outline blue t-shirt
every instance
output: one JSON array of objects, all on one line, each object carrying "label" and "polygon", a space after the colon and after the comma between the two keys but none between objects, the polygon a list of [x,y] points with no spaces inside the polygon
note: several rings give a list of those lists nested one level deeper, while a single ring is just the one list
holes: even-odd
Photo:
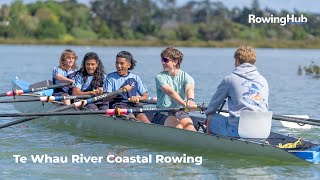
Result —
[{"label": "blue t-shirt", "polygon": [[[77,87],[81,89],[82,92],[88,91],[92,91],[93,89],[93,87],[91,87],[91,83],[93,79],[93,76],[88,76],[86,81],[85,83],[81,74],[77,73],[75,77],[75,82],[73,86],[73,87]],[[105,74],[103,80],[103,85],[100,87],[105,87],[105,84],[107,76]]]},{"label": "blue t-shirt", "polygon": [[131,97],[134,96],[140,95],[140,96],[145,93],[148,92],[147,89],[139,76],[130,72],[129,72],[127,76],[121,76],[116,72],[114,72],[109,74],[108,73],[106,86],[105,88],[106,92],[112,92],[117,90],[125,86],[125,85],[129,85],[132,86],[132,90],[129,92],[122,93],[121,95],[116,98],[126,100]]},{"label": "blue t-shirt", "polygon": [[[58,84],[62,83],[57,79],[56,80],[56,75],[58,74],[62,75],[62,76],[70,79],[74,79],[74,75],[77,70],[77,69],[64,70],[62,69],[58,66],[57,66],[55,67],[54,67],[52,75],[53,80],[53,84]],[[62,89],[64,92],[68,92],[69,88],[69,86],[65,86],[67,87],[62,87]]]}]

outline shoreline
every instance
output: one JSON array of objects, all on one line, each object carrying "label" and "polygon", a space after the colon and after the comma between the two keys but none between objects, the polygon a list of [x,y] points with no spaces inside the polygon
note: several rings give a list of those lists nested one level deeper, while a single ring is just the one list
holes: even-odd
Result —
[{"label": "shoreline", "polygon": [[75,40],[48,39],[39,40],[37,39],[6,39],[0,38],[0,44],[9,44],[32,45],[74,45],[83,46],[87,45],[100,46],[113,46],[146,47],[144,46],[153,47],[165,46],[188,47],[202,47],[225,48],[234,48],[244,44],[252,46],[256,48],[279,48],[302,49],[316,49],[320,48],[320,39],[304,40],[295,41],[291,40],[278,40],[274,39],[266,40],[255,41],[249,40],[236,40],[214,41],[187,41],[151,40],[132,40],[114,39],[92,40],[87,40],[83,39]]}]

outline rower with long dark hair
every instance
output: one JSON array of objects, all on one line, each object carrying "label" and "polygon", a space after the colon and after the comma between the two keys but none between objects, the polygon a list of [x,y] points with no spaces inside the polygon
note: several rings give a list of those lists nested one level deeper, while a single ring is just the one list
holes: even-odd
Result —
[{"label": "rower with long dark hair", "polygon": [[[93,52],[88,52],[84,57],[81,67],[77,72],[75,78],[75,82],[73,86],[73,95],[92,95],[97,96],[102,94],[103,92],[104,82],[106,82],[106,74],[104,70],[104,67],[102,62],[97,54]],[[86,106],[88,108],[96,110],[101,109],[99,110],[105,109],[109,106],[107,102],[96,102],[98,103],[93,103]]]}]

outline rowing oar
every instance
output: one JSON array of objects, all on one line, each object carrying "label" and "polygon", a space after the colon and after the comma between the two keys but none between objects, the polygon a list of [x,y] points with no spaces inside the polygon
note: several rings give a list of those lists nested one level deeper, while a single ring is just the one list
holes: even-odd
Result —
[{"label": "rowing oar", "polygon": [[[119,90],[109,93],[100,95],[100,96],[95,97],[77,102],[73,103],[74,104],[64,106],[56,109],[49,112],[46,113],[48,114],[54,114],[59,112],[62,111],[83,106],[87,104],[93,103],[103,99],[119,95],[120,94],[127,91],[126,89],[119,89]],[[41,115],[39,116],[38,114],[40,113],[30,113],[29,114],[33,114],[33,117],[27,118],[25,118],[11,122],[1,125],[0,124],[0,129],[14,125],[32,120],[41,117]],[[8,117],[24,117],[22,116],[5,116]],[[29,113],[20,113],[21,114],[27,114]],[[15,114],[19,114],[19,113],[15,113]],[[3,117],[5,117],[4,115]]]},{"label": "rowing oar", "polygon": [[[310,119],[294,117],[290,117],[278,115],[273,114],[272,119],[277,120],[292,122],[296,123],[307,124],[313,125],[320,126],[320,120],[314,119]],[[222,109],[221,112],[229,113],[229,111],[224,109]],[[203,106],[202,108],[204,108]]]},{"label": "rowing oar", "polygon": [[43,96],[35,98],[23,99],[14,99],[4,100],[0,100],[0,103],[7,103],[24,102],[35,102],[33,101],[48,102],[64,100],[79,99],[86,99],[92,97],[91,95],[79,95],[77,96]]},{"label": "rowing oar", "polygon": [[26,93],[35,92],[44,90],[51,89],[59,88],[71,85],[71,83],[62,83],[60,84],[59,84],[47,86],[36,88],[22,89],[9,91],[4,93],[0,93],[0,97],[9,96],[15,96],[20,95]]},{"label": "rowing oar", "polygon": [[[139,100],[138,102],[142,103],[151,104],[156,104],[157,102],[157,98],[155,97],[149,97],[148,100]],[[127,99],[130,101],[130,98]]]},{"label": "rowing oar", "polygon": [[173,112],[189,110],[186,108],[147,108],[127,109],[122,109],[118,108],[119,109],[96,110],[98,111],[85,111],[65,112],[50,112],[30,113],[12,113],[0,114],[0,117],[21,117],[40,116],[56,116],[75,115],[85,115],[104,114],[110,116],[114,115],[121,116],[119,115],[124,115],[132,113],[150,113],[169,112]]}]

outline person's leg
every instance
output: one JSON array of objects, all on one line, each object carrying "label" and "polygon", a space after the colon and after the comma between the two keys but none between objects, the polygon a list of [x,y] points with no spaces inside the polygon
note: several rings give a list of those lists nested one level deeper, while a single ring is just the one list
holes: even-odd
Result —
[{"label": "person's leg", "polygon": [[181,124],[179,119],[174,116],[170,116],[165,120],[164,125],[165,126],[174,127],[179,129],[183,129],[183,126]]},{"label": "person's leg", "polygon": [[153,117],[151,123],[155,124],[164,125],[165,121],[169,116],[167,113],[155,113]]},{"label": "person's leg", "polygon": [[136,118],[141,121],[145,123],[150,123],[150,122],[146,115],[142,113],[140,113],[136,115]]},{"label": "person's leg", "polygon": [[[62,92],[55,92],[57,93],[53,93],[52,96],[69,96],[69,94]],[[64,104],[69,105],[71,104],[71,101],[69,100],[64,100]]]},{"label": "person's leg", "polygon": [[[71,101],[69,100],[64,100],[64,102],[66,105],[70,105],[71,103]],[[68,96],[70,95],[66,93],[62,93],[64,94],[61,94],[61,96]]]},{"label": "person's leg", "polygon": [[87,104],[85,107],[89,109],[95,110],[99,110],[97,106],[97,104],[96,106],[93,102],[92,104]]},{"label": "person's leg", "polygon": [[195,126],[194,128],[193,122],[191,118],[182,118],[184,119],[180,120],[180,124],[181,124],[184,130],[195,131],[196,131]]},{"label": "person's leg", "polygon": [[178,111],[180,112],[176,112],[175,115],[178,119],[179,121],[180,119],[180,123],[184,130],[195,131],[196,131],[195,126],[194,128],[193,122],[189,115],[187,115],[189,114],[183,111]]},{"label": "person's leg", "polygon": [[207,129],[209,134],[215,134],[223,136],[234,137],[239,137],[237,127],[235,127],[229,124],[228,121],[228,117],[226,117],[220,114],[213,114],[215,115],[210,115],[210,117],[208,119],[208,127]]}]

